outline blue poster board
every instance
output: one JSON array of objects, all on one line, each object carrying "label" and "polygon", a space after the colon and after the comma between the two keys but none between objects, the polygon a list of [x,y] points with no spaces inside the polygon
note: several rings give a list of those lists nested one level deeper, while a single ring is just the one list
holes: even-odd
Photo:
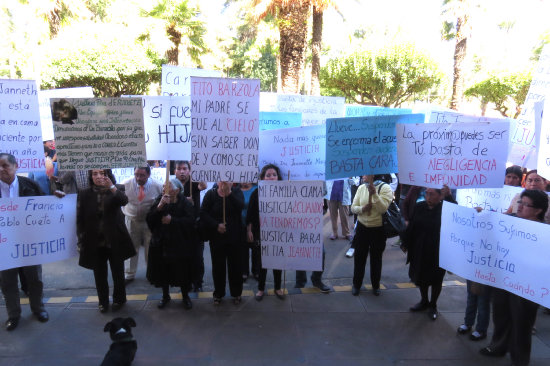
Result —
[{"label": "blue poster board", "polygon": [[297,127],[301,127],[302,119],[302,113],[278,112],[264,112],[260,111],[260,130],[271,130],[284,128]]}]

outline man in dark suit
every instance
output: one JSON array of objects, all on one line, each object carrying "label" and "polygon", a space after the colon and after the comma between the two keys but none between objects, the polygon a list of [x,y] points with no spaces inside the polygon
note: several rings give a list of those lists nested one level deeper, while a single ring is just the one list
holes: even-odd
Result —
[{"label": "man in dark suit", "polygon": [[[17,167],[17,161],[13,155],[5,153],[0,153],[0,198],[6,198],[30,196],[40,196],[44,194],[36,183],[30,179],[16,175]],[[16,328],[20,320],[21,310],[18,285],[18,272],[19,268],[13,268],[1,271],[1,288],[3,293],[8,314],[8,319],[5,324],[6,330],[10,331]],[[30,306],[33,313],[40,322],[48,322],[49,316],[44,307],[43,300],[43,292],[42,269],[41,265],[34,265],[21,267],[27,280],[27,284]]]}]

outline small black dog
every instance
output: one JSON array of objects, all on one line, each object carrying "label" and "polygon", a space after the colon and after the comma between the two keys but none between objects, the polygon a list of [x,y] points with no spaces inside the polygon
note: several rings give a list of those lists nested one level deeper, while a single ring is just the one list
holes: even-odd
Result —
[{"label": "small black dog", "polygon": [[131,317],[125,318],[116,317],[105,325],[104,332],[110,331],[110,337],[113,341],[101,365],[102,366],[129,366],[134,359],[137,348],[137,342],[133,338],[131,328],[136,326],[135,320]]}]

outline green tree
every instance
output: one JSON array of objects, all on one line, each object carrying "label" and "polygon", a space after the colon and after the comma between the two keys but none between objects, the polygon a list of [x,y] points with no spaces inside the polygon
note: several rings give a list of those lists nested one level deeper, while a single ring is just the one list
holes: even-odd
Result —
[{"label": "green tree", "polygon": [[426,56],[416,50],[410,45],[400,45],[377,51],[367,51],[354,53],[349,56],[330,60],[321,70],[321,85],[325,94],[346,96],[346,102],[353,103],[374,105],[388,107],[392,106],[399,107],[404,102],[415,96],[420,97],[427,94],[440,83],[441,75],[436,64]]},{"label": "green tree", "polygon": [[160,81],[160,68],[146,48],[128,36],[124,36],[127,32],[123,26],[113,26],[91,23],[75,32],[68,28],[64,35],[60,34],[50,45],[50,52],[46,54],[42,75],[41,87],[46,89],[68,87],[91,86],[98,97],[116,97],[126,94],[137,95],[147,93],[151,83]]},{"label": "green tree", "polygon": [[142,12],[142,16],[155,18],[161,21],[165,28],[166,33],[173,46],[166,51],[166,57],[168,64],[175,65],[179,65],[180,46],[183,44],[192,62],[199,66],[201,65],[200,56],[208,52],[208,48],[205,43],[203,37],[206,32],[206,29],[203,22],[198,19],[199,13],[198,9],[190,7],[187,0],[159,0],[152,10]]},{"label": "green tree", "polygon": [[529,89],[532,77],[530,72],[525,72],[498,76],[492,76],[475,84],[466,90],[464,96],[480,98],[482,113],[483,116],[489,103],[494,103],[494,109],[500,112],[503,117],[508,117],[517,118],[521,112],[521,107],[524,102]]}]

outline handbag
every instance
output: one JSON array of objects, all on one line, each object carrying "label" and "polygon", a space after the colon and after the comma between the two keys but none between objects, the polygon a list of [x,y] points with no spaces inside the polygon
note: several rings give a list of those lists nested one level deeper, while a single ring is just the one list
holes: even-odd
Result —
[{"label": "handbag", "polygon": [[[392,200],[386,212],[382,214],[383,228],[387,238],[392,238],[399,235],[399,236],[404,232],[406,228],[405,221],[402,216],[401,212],[398,206],[394,200]],[[384,183],[381,183],[378,188],[378,195],[380,192],[380,190]]]}]

